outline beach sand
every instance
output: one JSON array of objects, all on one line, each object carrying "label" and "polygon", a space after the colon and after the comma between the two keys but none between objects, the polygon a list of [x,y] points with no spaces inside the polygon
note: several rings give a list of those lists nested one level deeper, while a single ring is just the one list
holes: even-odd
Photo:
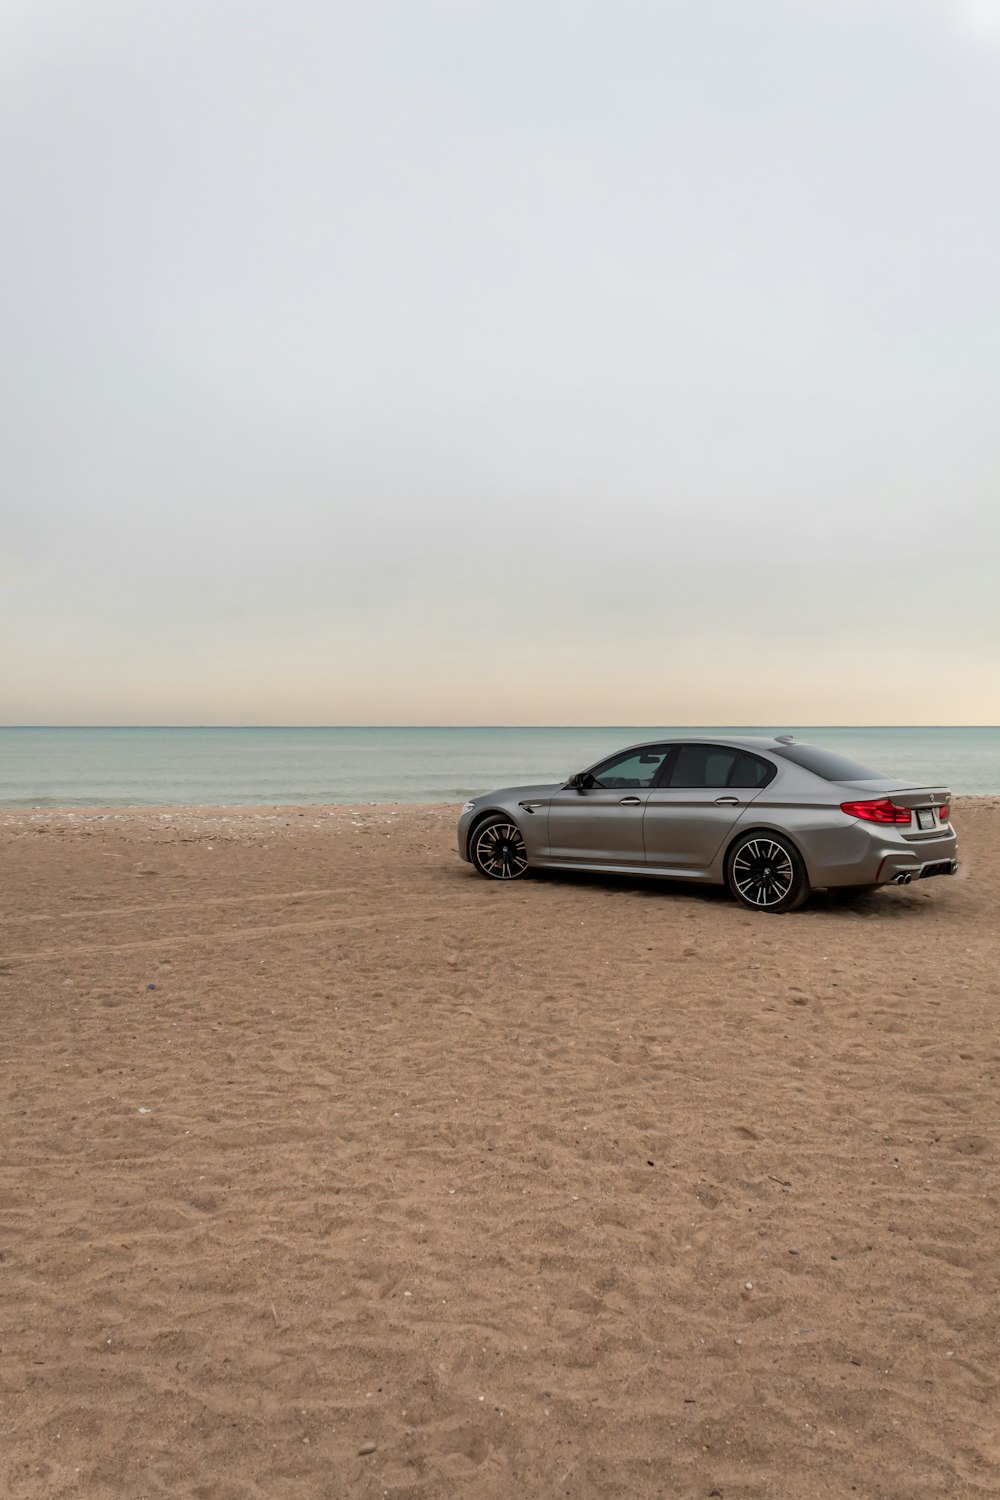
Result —
[{"label": "beach sand", "polygon": [[262,1497],[612,1497],[951,1498],[1000,1495],[998,948],[1000,800],[959,802],[961,874],[840,904],[821,896],[794,916],[753,916],[716,891],[624,880],[548,876],[506,886],[483,882],[454,853],[454,809],[405,807],[161,812],[0,812],[0,996],[3,1062],[0,1185],[0,1495],[12,1497]]}]

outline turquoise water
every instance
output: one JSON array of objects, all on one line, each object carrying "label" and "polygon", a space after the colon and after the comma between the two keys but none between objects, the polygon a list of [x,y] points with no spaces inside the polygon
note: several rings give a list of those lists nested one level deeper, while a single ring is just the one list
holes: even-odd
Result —
[{"label": "turquoise water", "polygon": [[920,783],[943,783],[959,794],[1000,794],[1000,727],[804,727],[707,726],[500,728],[0,728],[0,806],[214,806],[375,802],[454,802],[496,786],[560,780],[624,745],[664,735],[786,733],[839,750],[887,774]]}]

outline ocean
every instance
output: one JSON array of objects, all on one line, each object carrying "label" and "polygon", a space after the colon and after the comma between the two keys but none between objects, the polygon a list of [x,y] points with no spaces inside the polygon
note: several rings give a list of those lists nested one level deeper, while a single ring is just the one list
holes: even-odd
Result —
[{"label": "ocean", "polygon": [[660,736],[792,733],[798,739],[826,745],[887,774],[919,783],[945,783],[957,794],[1000,794],[1000,727],[812,727],[766,726],[434,727],[249,728],[0,727],[0,806],[218,806],[390,802],[457,802],[497,786],[560,780],[622,746]]}]

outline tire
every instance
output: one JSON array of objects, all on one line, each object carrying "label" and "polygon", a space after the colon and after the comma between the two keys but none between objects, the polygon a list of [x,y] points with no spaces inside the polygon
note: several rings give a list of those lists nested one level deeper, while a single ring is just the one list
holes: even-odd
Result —
[{"label": "tire", "polygon": [[725,872],[726,884],[732,896],[742,905],[752,910],[779,913],[791,911],[802,905],[811,891],[801,856],[788,839],[768,831],[752,831],[738,837],[730,849],[726,859]]},{"label": "tire", "polygon": [[521,878],[527,873],[528,865],[525,843],[519,828],[508,818],[501,815],[494,815],[485,819],[474,828],[470,839],[469,850],[472,863],[481,875],[492,880],[511,880]]}]

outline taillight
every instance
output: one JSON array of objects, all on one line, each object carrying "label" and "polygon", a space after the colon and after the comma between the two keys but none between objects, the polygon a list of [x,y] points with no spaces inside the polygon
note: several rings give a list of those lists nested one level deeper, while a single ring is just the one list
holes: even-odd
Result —
[{"label": "taillight", "polygon": [[896,805],[888,798],[874,800],[847,802],[841,804],[841,810],[850,817],[882,824],[909,824],[913,821],[911,809]]},{"label": "taillight", "polygon": [[943,824],[949,821],[950,815],[950,804],[944,804],[939,809],[939,821]]}]

